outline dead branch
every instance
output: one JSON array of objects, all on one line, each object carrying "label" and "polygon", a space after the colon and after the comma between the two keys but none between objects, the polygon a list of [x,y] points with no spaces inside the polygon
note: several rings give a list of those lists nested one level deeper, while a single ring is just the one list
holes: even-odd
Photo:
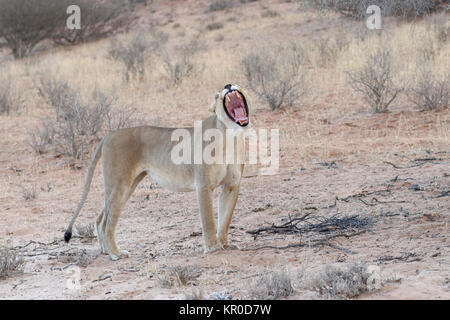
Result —
[{"label": "dead branch", "polygon": [[391,193],[391,191],[388,187],[388,189],[377,190],[369,192],[365,192],[365,191],[355,194],[347,196],[348,197],[342,198],[336,197],[336,200],[341,201],[347,202],[352,198],[356,198],[367,197],[367,196],[376,194],[379,195],[383,193]]},{"label": "dead branch", "polygon": [[385,161],[383,162],[392,166],[397,169],[406,169],[410,168],[417,167],[424,165],[424,163],[420,163],[413,165],[410,166],[400,167],[391,162],[387,161]]},{"label": "dead branch", "polygon": [[342,232],[349,230],[362,229],[370,227],[372,223],[371,219],[367,218],[362,218],[357,215],[343,217],[338,213],[330,217],[318,216],[312,215],[312,213],[307,213],[302,216],[294,218],[289,217],[289,219],[286,223],[279,225],[272,224],[272,226],[265,227],[261,227],[257,229],[247,231],[248,234],[258,235],[263,232],[285,234],[305,233],[314,232],[332,236],[336,234],[345,234]]},{"label": "dead branch", "polygon": [[372,219],[355,215],[342,217],[339,213],[333,215],[329,217],[314,215],[311,213],[307,213],[299,217],[288,217],[288,221],[282,224],[261,227],[254,230],[248,230],[247,233],[254,235],[254,238],[263,233],[274,234],[299,234],[304,238],[301,242],[293,243],[283,246],[274,246],[268,245],[255,248],[245,249],[243,251],[250,251],[262,249],[274,249],[279,250],[297,247],[317,247],[328,246],[342,251],[349,254],[354,254],[355,252],[330,242],[332,240],[339,237],[344,237],[349,238],[363,233],[370,230],[372,223]]},{"label": "dead branch", "polygon": [[382,262],[397,261],[412,262],[416,261],[420,261],[421,259],[419,254],[412,252],[407,252],[409,253],[404,253],[400,256],[384,256],[379,258],[378,261]]},{"label": "dead branch", "polygon": [[435,197],[435,198],[439,198],[443,197],[450,196],[450,190],[445,190],[447,191],[442,191],[440,194]]},{"label": "dead branch", "polygon": [[291,248],[306,247],[314,248],[317,247],[328,246],[338,250],[340,250],[348,254],[356,254],[357,252],[340,246],[332,243],[329,241],[338,237],[344,237],[349,238],[369,231],[369,229],[366,230],[362,230],[355,232],[342,234],[338,234],[330,236],[324,239],[315,239],[297,243],[292,243],[285,246],[273,246],[269,245],[252,248],[240,249],[243,251],[254,251],[264,249],[269,249],[282,250]]},{"label": "dead branch", "polygon": [[378,198],[372,197],[372,201],[370,202],[368,202],[360,198],[359,199],[361,202],[368,206],[374,206],[378,204],[382,204],[397,203],[405,203],[408,201],[400,200],[383,201],[376,199]]},{"label": "dead branch", "polygon": [[430,157],[428,158],[421,158],[415,159],[412,161],[418,162],[433,161],[439,161],[443,160],[442,158]]}]

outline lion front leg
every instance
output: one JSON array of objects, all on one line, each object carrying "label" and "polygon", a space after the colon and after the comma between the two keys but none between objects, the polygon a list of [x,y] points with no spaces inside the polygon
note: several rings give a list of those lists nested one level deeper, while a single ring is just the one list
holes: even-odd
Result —
[{"label": "lion front leg", "polygon": [[208,187],[198,186],[197,189],[197,196],[199,205],[203,239],[205,253],[214,251],[223,248],[220,244],[217,239],[216,232],[216,226],[214,218],[212,201],[213,195],[213,190]]},{"label": "lion front leg", "polygon": [[230,225],[233,212],[237,201],[239,189],[239,185],[233,186],[229,186],[225,185],[222,190],[219,196],[218,203],[218,229],[217,236],[220,243],[224,248],[229,248],[228,237],[228,230]]}]

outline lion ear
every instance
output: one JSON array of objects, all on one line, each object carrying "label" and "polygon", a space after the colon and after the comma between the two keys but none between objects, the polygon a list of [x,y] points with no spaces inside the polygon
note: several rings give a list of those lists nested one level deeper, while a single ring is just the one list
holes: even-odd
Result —
[{"label": "lion ear", "polygon": [[210,105],[209,110],[210,112],[215,113],[215,103],[216,105],[215,101]]},{"label": "lion ear", "polygon": [[215,95],[215,98],[212,104],[210,105],[209,110],[210,112],[215,113],[216,105],[216,103],[219,97],[220,97],[220,93],[218,91]]}]

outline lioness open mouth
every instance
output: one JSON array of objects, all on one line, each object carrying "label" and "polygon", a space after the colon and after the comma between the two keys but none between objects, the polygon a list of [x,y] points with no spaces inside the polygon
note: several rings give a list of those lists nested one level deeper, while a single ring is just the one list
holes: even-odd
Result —
[{"label": "lioness open mouth", "polygon": [[240,92],[236,90],[232,90],[225,94],[223,103],[227,114],[234,122],[241,126],[246,126],[249,122],[248,111],[248,107],[244,96]]}]

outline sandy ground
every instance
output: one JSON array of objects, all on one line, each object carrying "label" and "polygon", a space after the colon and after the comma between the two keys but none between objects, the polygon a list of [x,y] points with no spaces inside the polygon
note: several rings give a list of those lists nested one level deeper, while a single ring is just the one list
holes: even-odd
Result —
[{"label": "sandy ground", "polygon": [[[448,228],[450,201],[448,197],[450,155],[447,151],[418,154],[408,160],[400,154],[374,162],[337,160],[331,167],[313,163],[304,167],[294,163],[283,165],[279,174],[271,176],[254,176],[249,167],[243,180],[230,232],[230,240],[240,248],[203,255],[197,204],[193,193],[175,193],[162,189],[146,180],[139,186],[122,215],[117,234],[118,245],[132,254],[129,258],[114,263],[100,253],[96,240],[75,239],[68,245],[62,241],[63,231],[72,214],[72,209],[78,200],[85,171],[62,167],[55,171],[38,168],[24,169],[20,164],[23,158],[18,156],[13,162],[10,154],[2,153],[2,163],[4,180],[10,189],[19,189],[18,181],[34,182],[39,191],[37,198],[31,201],[20,199],[20,191],[13,192],[17,197],[2,197],[0,230],[2,239],[11,239],[10,246],[25,245],[31,240],[44,243],[28,245],[25,273],[1,281],[0,298],[97,299],[136,299],[181,298],[193,288],[189,287],[162,289],[156,276],[167,267],[175,265],[192,265],[201,274],[196,283],[208,296],[214,292],[225,292],[232,298],[246,298],[246,284],[262,270],[271,270],[287,266],[294,280],[299,269],[313,270],[325,264],[342,264],[360,260],[380,267],[383,273],[400,280],[362,298],[381,299],[449,299],[449,249]],[[339,212],[348,215],[354,214],[374,218],[374,224],[369,232],[349,238],[337,238],[331,242],[343,248],[351,249],[352,253],[326,246],[282,249],[257,249],[263,246],[281,246],[302,241],[299,235],[262,235],[255,238],[245,231],[282,222],[288,215],[296,216],[309,210],[329,215]],[[79,268],[80,286],[77,290],[68,289],[67,280],[71,279],[73,264],[63,259],[56,259],[52,252],[66,252],[75,248],[84,249],[94,259],[85,267]],[[101,204],[102,185],[100,172],[97,172],[92,193],[79,220],[80,225],[92,223]],[[310,298],[312,293],[298,288],[293,298]]]},{"label": "sandy ground", "polygon": [[[448,226],[450,215],[450,146],[448,131],[450,124],[449,110],[428,113],[406,106],[381,114],[372,115],[345,88],[335,87],[332,91],[320,91],[321,98],[311,103],[311,108],[302,109],[293,107],[272,112],[260,104],[254,108],[254,127],[280,128],[281,142],[279,173],[269,176],[257,175],[258,167],[247,165],[229,235],[230,241],[240,248],[203,254],[198,208],[194,193],[176,193],[164,190],[147,178],[139,185],[123,212],[118,225],[116,237],[119,247],[130,252],[130,257],[116,262],[101,254],[97,240],[76,237],[67,245],[63,240],[63,233],[80,198],[87,168],[86,161],[73,161],[53,152],[35,156],[29,145],[28,129],[34,126],[46,111],[30,111],[18,116],[0,118],[0,243],[20,248],[25,255],[25,272],[0,280],[0,299],[180,299],[200,287],[205,298],[211,298],[215,292],[236,299],[248,298],[247,288],[261,271],[287,268],[296,290],[288,299],[321,299],[317,293],[302,289],[298,273],[312,274],[326,264],[342,266],[357,260],[378,266],[385,279],[393,279],[377,290],[357,297],[361,299],[450,299],[450,243]],[[330,246],[309,246],[278,249],[261,247],[280,247],[304,241],[300,235],[262,234],[256,237],[246,232],[264,226],[282,223],[289,216],[295,217],[307,213],[329,216],[337,213],[371,218],[372,227],[360,235],[333,239]],[[143,103],[142,118],[147,124],[169,125],[191,125],[206,109],[212,93],[208,87],[200,91],[187,110],[184,105],[174,104],[174,116],[165,120]],[[103,185],[100,165],[96,172],[89,197],[78,220],[78,226],[93,223],[102,206]],[[191,266],[199,275],[192,285],[163,289],[158,278],[168,268],[175,265]],[[77,259],[61,258],[61,253],[77,252],[82,249],[87,262],[82,266],[76,266]],[[185,101],[182,88],[170,95],[173,100]],[[34,189],[36,196],[25,201],[25,194]],[[289,4],[283,4],[278,10],[289,10]],[[276,23],[280,31],[287,27]]]}]

